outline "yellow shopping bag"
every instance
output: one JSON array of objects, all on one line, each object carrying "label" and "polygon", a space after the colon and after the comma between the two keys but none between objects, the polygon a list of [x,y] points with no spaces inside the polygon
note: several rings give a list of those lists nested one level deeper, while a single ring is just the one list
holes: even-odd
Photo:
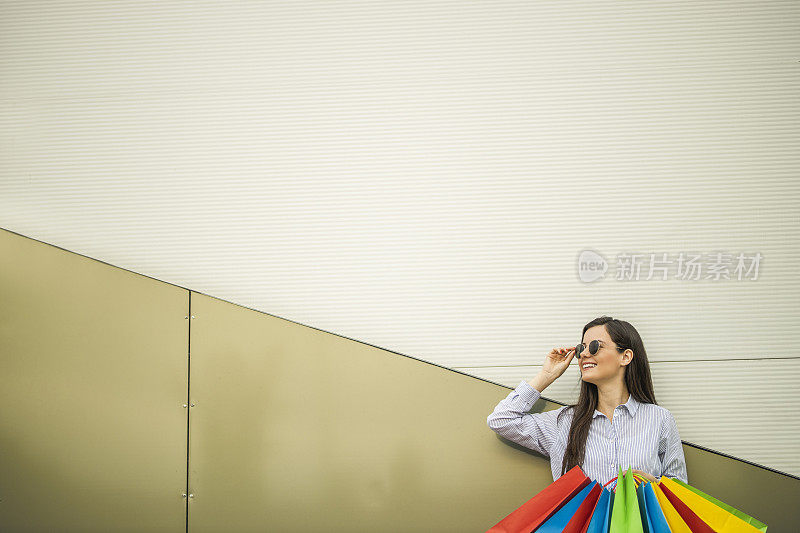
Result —
[{"label": "yellow shopping bag", "polygon": [[[763,531],[746,522],[727,510],[717,505],[693,491],[667,477],[662,477],[659,483],[663,485],[683,502],[702,520],[717,532],[722,533],[763,533]],[[670,527],[673,525],[668,521]]]}]

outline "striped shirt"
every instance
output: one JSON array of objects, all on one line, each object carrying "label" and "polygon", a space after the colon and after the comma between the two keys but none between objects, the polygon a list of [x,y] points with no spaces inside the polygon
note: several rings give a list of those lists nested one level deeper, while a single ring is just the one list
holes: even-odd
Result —
[{"label": "striped shirt", "polygon": [[[618,475],[619,466],[626,472],[628,467],[648,473],[659,479],[662,475],[689,483],[682,444],[674,418],[670,411],[658,405],[639,402],[630,394],[628,402],[615,408],[611,422],[601,411],[595,410],[587,438],[584,462],[581,468],[588,477],[600,483],[604,484]],[[502,437],[531,449],[550,458],[553,481],[561,476],[562,463],[574,409],[568,409],[558,424],[556,416],[568,406],[541,413],[528,413],[541,394],[524,379],[509,395],[498,404],[487,419],[488,426]]]}]

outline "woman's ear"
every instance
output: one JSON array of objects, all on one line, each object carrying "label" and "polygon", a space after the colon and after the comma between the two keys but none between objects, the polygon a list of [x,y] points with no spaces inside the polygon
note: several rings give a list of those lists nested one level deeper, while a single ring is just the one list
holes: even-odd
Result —
[{"label": "woman's ear", "polygon": [[633,358],[633,352],[631,349],[627,349],[623,352],[622,357],[622,366],[626,366],[631,363],[631,362]]}]

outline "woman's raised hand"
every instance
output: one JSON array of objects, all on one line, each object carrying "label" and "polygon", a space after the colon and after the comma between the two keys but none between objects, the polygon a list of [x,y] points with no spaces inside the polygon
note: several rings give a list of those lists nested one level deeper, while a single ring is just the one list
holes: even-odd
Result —
[{"label": "woman's raised hand", "polygon": [[576,347],[568,348],[561,347],[563,348],[554,348],[547,356],[543,365],[542,372],[549,376],[553,381],[562,375],[568,367],[575,353]]},{"label": "woman's raised hand", "polygon": [[566,371],[575,353],[575,347],[570,348],[555,348],[548,354],[540,371],[533,379],[528,382],[531,386],[540,392],[542,392],[559,377]]}]

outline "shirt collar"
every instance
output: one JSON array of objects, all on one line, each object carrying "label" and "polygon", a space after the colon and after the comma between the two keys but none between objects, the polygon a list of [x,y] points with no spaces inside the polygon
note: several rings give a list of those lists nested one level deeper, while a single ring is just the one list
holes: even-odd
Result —
[{"label": "shirt collar", "polygon": [[[628,411],[631,417],[635,415],[640,403],[634,398],[632,394],[629,394],[629,398],[627,402],[623,405]],[[602,414],[599,410],[595,410],[593,415],[593,419]]]}]

